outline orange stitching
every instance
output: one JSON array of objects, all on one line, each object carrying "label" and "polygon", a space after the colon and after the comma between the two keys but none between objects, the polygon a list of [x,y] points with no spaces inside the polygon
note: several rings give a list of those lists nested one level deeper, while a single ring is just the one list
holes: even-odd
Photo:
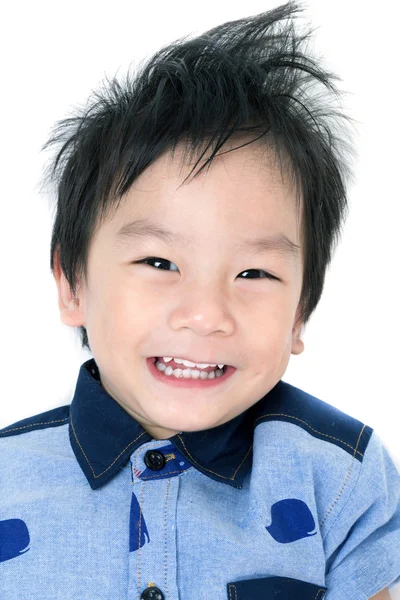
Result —
[{"label": "orange stitching", "polygon": [[[230,584],[228,585],[229,595],[229,600],[237,600],[237,593],[236,586],[234,584]],[[233,590],[235,595],[235,599],[231,594],[231,587]]]},{"label": "orange stitching", "polygon": [[64,423],[68,421],[68,418],[67,418],[60,420],[56,420],[50,421],[46,423],[41,423],[41,422],[13,428],[4,430],[0,432],[1,434],[19,430],[24,429],[29,427],[33,427],[39,425],[47,425],[55,423]]},{"label": "orange stitching", "polygon": [[[191,467],[191,468],[175,471],[173,471],[166,473],[165,478],[164,476],[165,479],[169,477],[169,475],[174,475],[172,474],[181,473],[192,469],[195,467]],[[154,479],[154,478],[163,479],[162,477],[159,477],[159,475],[155,475],[151,476],[140,477],[139,478],[144,481]]]},{"label": "orange stitching", "polygon": [[209,472],[214,474],[221,478],[225,479],[234,480],[238,471],[250,452],[252,447],[252,444],[243,459],[237,468],[233,476],[231,477],[227,477],[213,471],[204,467],[197,462],[191,455],[187,449],[180,435],[178,433],[178,436],[186,452],[193,462],[197,465],[202,469]]},{"label": "orange stitching", "polygon": [[140,566],[140,558],[141,548],[140,543],[141,531],[142,513],[143,515],[142,508],[142,507],[144,499],[145,483],[143,483],[143,484],[140,503],[139,504],[140,508],[139,527],[138,549],[138,596],[140,593],[140,577],[141,573]]},{"label": "orange stitching", "polygon": [[[229,598],[229,600],[233,600],[237,600],[237,595],[236,586],[233,584],[228,584]],[[318,600],[318,595],[319,597],[320,592],[322,592],[321,600],[324,596],[326,592],[326,590],[322,589],[322,588],[318,590],[314,600]],[[231,589],[232,587],[235,593],[235,598],[233,599],[232,595],[231,594]]]},{"label": "orange stitching", "polygon": [[347,484],[347,482],[349,478],[354,465],[355,457],[357,449],[359,443],[363,432],[366,426],[367,425],[364,425],[359,435],[359,436],[351,465],[347,474],[344,482],[342,488],[337,497],[333,502],[331,506],[328,510],[325,516],[319,525],[321,527],[337,502],[341,496]]},{"label": "orange stitching", "polygon": [[[257,418],[255,422],[265,417],[274,416],[283,416],[291,418],[299,421],[303,423],[313,431],[319,434],[334,440],[339,441],[350,448],[354,451],[357,451],[357,454],[363,455],[360,451],[357,450],[359,439],[357,443],[356,448],[354,448],[349,444],[338,438],[329,435],[319,431],[315,429],[305,421],[299,418],[294,416],[281,413],[277,414],[278,413],[271,413],[269,414],[263,415]],[[363,429],[366,428],[364,424]]]},{"label": "orange stitching", "polygon": [[[134,457],[133,471],[132,476],[133,478],[133,474],[137,471],[137,463],[138,453],[136,453]],[[135,481],[131,482],[134,483],[134,482]]]},{"label": "orange stitching", "polygon": [[[145,481],[158,478],[161,479],[165,479],[171,474],[181,473],[187,470],[191,470],[192,467],[189,468],[176,471],[173,471],[167,474],[167,476],[163,478],[161,478],[157,475],[141,477],[136,476],[138,480]],[[134,458],[134,470],[138,469],[137,468],[137,460],[139,456],[138,452]],[[134,481],[130,482],[134,484]]]},{"label": "orange stitching", "polygon": [[[361,435],[365,427],[365,424],[362,429],[355,448],[354,448],[349,444],[338,438],[329,435],[319,431],[315,429],[305,421],[297,417],[290,415],[282,413],[270,413],[258,417],[254,423],[266,417],[271,416],[283,416],[291,418],[299,421],[303,423],[313,431],[319,434],[334,440],[338,441],[352,449],[355,453],[361,456],[365,456],[361,452],[357,450],[359,443]],[[234,480],[241,466],[247,457],[252,448],[252,444],[248,451],[239,465],[232,477],[226,477],[219,474],[209,469],[207,469],[198,463],[191,455],[187,449],[180,435],[178,435],[179,438],[188,455],[195,464],[200,467],[204,470],[224,479]]]},{"label": "orange stitching", "polygon": [[251,450],[253,445],[251,445],[248,451],[242,461],[239,465],[234,474],[232,479],[234,479],[235,478],[238,471],[243,463],[247,457]]},{"label": "orange stitching", "polygon": [[143,435],[147,432],[143,431],[138,437],[127,445],[115,459],[103,472],[97,475],[95,473],[90,462],[85,453],[79,441],[73,425],[72,418],[72,416],[70,420],[73,432],[76,440],[89,466],[92,472],[94,477],[97,478],[101,477],[105,472],[109,470],[123,453]]},{"label": "orange stitching", "polygon": [[[319,431],[315,429],[305,421],[297,417],[283,413],[268,413],[257,418],[255,423],[263,418],[271,416],[283,416],[302,422],[313,431],[328,438],[336,440],[349,447],[355,452],[354,457],[355,459],[355,454],[359,454],[360,456],[364,456],[364,454],[357,450],[361,436],[366,426],[365,424],[361,431],[355,448],[344,441]],[[120,456],[146,432],[142,432],[137,438],[128,444],[107,468],[103,472],[98,475],[96,475],[89,460],[82,447],[77,436],[72,420],[72,416],[70,416],[71,425],[76,441],[90,468],[94,477],[98,478],[100,477],[113,466]],[[224,479],[234,480],[241,466],[247,457],[252,448],[252,444],[232,477],[226,477],[204,467],[195,460],[188,451],[180,435],[178,435],[179,438],[188,455],[190,456],[192,461],[196,463],[199,467]],[[36,426],[44,423],[36,423],[2,431],[1,433],[6,433],[17,430]],[[68,418],[61,420],[57,420],[51,421],[45,424],[60,423],[64,423],[68,421]],[[332,506],[334,505],[339,498],[343,490],[342,490]],[[349,472],[350,475],[353,464],[353,462]],[[320,526],[322,525],[326,517],[325,517]],[[344,487],[346,482],[345,480]]]},{"label": "orange stitching", "polygon": [[169,600],[168,596],[169,596],[168,588],[167,575],[168,556],[167,547],[167,538],[166,531],[167,525],[166,527],[167,519],[167,509],[169,490],[171,483],[171,479],[169,479],[168,482],[166,498],[165,504],[164,515],[164,536],[165,552],[164,571],[164,575],[165,587],[167,596],[167,600]]}]

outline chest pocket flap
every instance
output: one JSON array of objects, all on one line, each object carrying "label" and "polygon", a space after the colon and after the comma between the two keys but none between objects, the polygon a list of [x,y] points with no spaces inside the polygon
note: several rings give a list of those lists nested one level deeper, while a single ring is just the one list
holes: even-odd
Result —
[{"label": "chest pocket flap", "polygon": [[228,593],[227,600],[321,600],[324,598],[327,588],[303,581],[295,579],[282,577],[267,577],[240,581],[227,584]]}]

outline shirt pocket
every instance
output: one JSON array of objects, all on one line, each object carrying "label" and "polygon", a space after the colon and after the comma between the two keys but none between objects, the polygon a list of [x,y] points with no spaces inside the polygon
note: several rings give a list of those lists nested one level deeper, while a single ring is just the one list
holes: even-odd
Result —
[{"label": "shirt pocket", "polygon": [[245,580],[233,582],[227,584],[228,596],[228,600],[322,600],[328,588],[300,580],[282,577],[269,577],[267,578],[261,578]]}]

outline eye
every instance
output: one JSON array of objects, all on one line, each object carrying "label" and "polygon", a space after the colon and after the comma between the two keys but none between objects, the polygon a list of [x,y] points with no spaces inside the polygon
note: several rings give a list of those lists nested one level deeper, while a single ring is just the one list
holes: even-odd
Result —
[{"label": "eye", "polygon": [[[137,261],[135,261],[135,264],[142,264],[140,263],[147,264],[154,263],[155,265],[164,265],[168,263],[171,265],[175,265],[172,262],[166,259],[161,258],[157,257],[150,257]],[[158,266],[156,268],[160,270],[169,270],[164,268],[159,268]],[[172,269],[174,270],[178,270],[177,267],[176,269]]]},{"label": "eye", "polygon": [[246,277],[246,279],[260,278],[261,279],[267,279],[280,281],[281,280],[277,277],[263,270],[256,269],[253,269],[242,272],[242,274],[255,273],[262,273],[261,277],[257,277],[249,276],[251,277]]},{"label": "eye", "polygon": [[[155,257],[148,257],[146,258],[135,262],[135,264],[149,264],[150,266],[154,266],[150,263],[154,263],[155,268],[159,270],[169,270],[171,269],[165,268],[159,266],[168,264],[173,265],[176,267],[175,263],[163,258]],[[250,275],[245,279],[267,279],[280,281],[280,279],[266,271],[258,269],[250,269],[252,270],[243,271],[240,275],[252,273],[261,273],[260,277]],[[178,271],[178,268],[171,270]]]}]

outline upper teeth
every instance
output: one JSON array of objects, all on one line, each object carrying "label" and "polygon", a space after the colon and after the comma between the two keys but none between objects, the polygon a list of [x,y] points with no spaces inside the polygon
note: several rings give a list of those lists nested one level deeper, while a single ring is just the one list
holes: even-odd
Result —
[{"label": "upper teeth", "polygon": [[[198,363],[194,363],[190,361],[179,358],[169,357],[163,357],[164,362],[168,362],[173,359],[176,363],[181,364],[182,364],[187,367],[191,367],[206,368],[210,366],[212,367],[216,367],[217,365],[215,364]],[[224,365],[222,364],[218,364],[219,369],[222,369]]]}]

